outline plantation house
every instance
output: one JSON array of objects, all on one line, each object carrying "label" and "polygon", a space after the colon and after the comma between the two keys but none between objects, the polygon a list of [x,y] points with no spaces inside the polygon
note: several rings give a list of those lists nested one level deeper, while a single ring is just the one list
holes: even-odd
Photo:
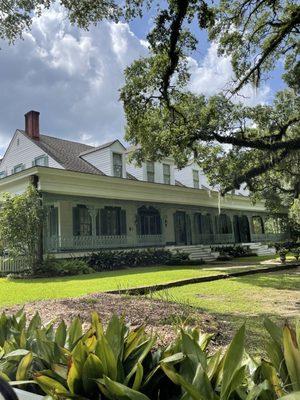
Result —
[{"label": "plantation house", "polygon": [[[40,134],[38,112],[30,111],[25,116],[25,130],[16,131],[0,163],[0,194],[8,192],[17,194],[23,192],[31,181],[40,191],[43,203],[48,212],[43,235],[45,253],[62,254],[82,253],[103,248],[122,248],[156,246],[182,246],[236,243],[264,242],[282,239],[286,234],[281,218],[268,218],[263,202],[252,204],[245,191],[238,191],[220,199],[218,191],[210,187],[197,164],[192,164],[181,170],[176,169],[173,160],[168,158],[160,162],[146,162],[139,166],[129,162],[129,155],[132,149],[127,149],[118,139],[97,147]],[[221,208],[219,213],[219,201]]]}]

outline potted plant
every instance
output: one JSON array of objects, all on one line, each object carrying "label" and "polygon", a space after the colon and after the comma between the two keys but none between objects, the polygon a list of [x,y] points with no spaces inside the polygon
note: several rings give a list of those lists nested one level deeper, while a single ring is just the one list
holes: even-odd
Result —
[{"label": "potted plant", "polygon": [[281,248],[278,253],[280,258],[281,263],[285,263],[286,261],[286,256],[288,252],[289,251],[285,248]]}]

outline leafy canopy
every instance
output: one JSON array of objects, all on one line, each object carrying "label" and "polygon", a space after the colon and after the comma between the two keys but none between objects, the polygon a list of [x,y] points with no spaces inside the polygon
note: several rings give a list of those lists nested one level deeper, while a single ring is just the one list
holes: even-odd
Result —
[{"label": "leafy canopy", "polygon": [[[300,111],[299,101],[300,75],[299,49],[300,7],[298,0],[221,0],[217,2],[210,0],[167,0],[161,3],[150,0],[127,0],[123,3],[112,0],[59,0],[60,4],[65,8],[71,22],[84,28],[103,19],[116,21],[140,17],[148,7],[155,16],[154,24],[147,37],[149,48],[148,56],[137,60],[125,70],[126,81],[121,93],[127,120],[126,139],[134,145],[142,145],[135,155],[137,161],[173,156],[179,167],[183,167],[192,156],[201,166],[212,184],[219,184],[223,194],[239,188],[244,181],[256,197],[264,197],[272,211],[282,206],[291,205],[300,193],[299,159],[300,145],[299,119]],[[217,43],[219,54],[231,57],[234,76],[223,91],[212,96],[196,94],[188,90],[190,77],[189,57],[203,49],[197,30],[207,30],[209,41]],[[7,38],[12,42],[30,27],[33,15],[42,13],[44,8],[49,8],[55,0],[5,0],[0,3],[0,38]],[[240,101],[243,88],[247,85],[257,86],[277,67],[280,62],[283,66],[282,81],[284,89],[275,93],[272,103],[249,107]]]},{"label": "leafy canopy", "polygon": [[10,256],[15,257],[26,257],[31,268],[35,267],[39,257],[40,233],[44,215],[44,211],[39,194],[33,186],[29,186],[24,194],[13,196],[9,194],[4,194],[3,198],[0,201],[0,240],[6,250],[8,250]]}]

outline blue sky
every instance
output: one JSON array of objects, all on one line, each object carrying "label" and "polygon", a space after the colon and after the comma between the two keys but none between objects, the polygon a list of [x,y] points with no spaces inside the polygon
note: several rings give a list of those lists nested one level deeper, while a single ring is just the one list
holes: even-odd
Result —
[{"label": "blue sky", "polygon": [[[146,34],[153,24],[152,14],[148,13],[143,19],[134,21],[129,24],[103,22],[86,32],[71,26],[66,19],[63,11],[58,5],[43,14],[41,18],[35,19],[31,31],[24,35],[24,40],[18,40],[13,47],[3,42],[0,45],[0,155],[4,153],[6,147],[16,128],[24,128],[24,114],[32,108],[41,112],[41,129],[42,133],[97,145],[113,138],[123,138],[125,121],[122,106],[119,100],[119,89],[123,84],[123,69],[136,58],[148,54],[145,42]],[[191,78],[190,89],[197,93],[213,94],[221,90],[232,75],[230,59],[217,57],[217,45],[207,43],[205,32],[198,35],[201,45],[198,51],[193,54],[190,60]],[[280,87],[281,82],[277,71],[271,80],[266,82],[256,93],[249,86],[245,91],[249,105],[269,101],[274,91]]]}]

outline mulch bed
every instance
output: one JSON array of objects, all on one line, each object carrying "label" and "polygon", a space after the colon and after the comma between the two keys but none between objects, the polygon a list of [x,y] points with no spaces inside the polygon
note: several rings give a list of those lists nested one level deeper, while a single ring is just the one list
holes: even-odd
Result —
[{"label": "mulch bed", "polygon": [[[146,325],[147,332],[157,335],[159,345],[167,345],[176,337],[178,328],[184,324],[190,326],[198,326],[203,332],[216,333],[212,343],[212,348],[218,348],[229,342],[231,337],[231,330],[229,324],[214,317],[189,306],[185,306],[174,303],[140,297],[126,296],[101,293],[103,294],[95,294],[77,298],[69,298],[56,300],[38,301],[25,304],[24,310],[29,318],[33,316],[37,310],[39,312],[43,322],[47,322],[54,319],[58,322],[63,318],[68,324],[75,316],[79,316],[83,322],[84,327],[87,327],[90,320],[91,311],[95,311],[99,314],[104,325],[106,325],[112,314],[124,315],[127,322],[134,327],[138,326],[142,324]],[[13,313],[20,309],[20,307],[15,306],[1,309],[7,313]]]}]

